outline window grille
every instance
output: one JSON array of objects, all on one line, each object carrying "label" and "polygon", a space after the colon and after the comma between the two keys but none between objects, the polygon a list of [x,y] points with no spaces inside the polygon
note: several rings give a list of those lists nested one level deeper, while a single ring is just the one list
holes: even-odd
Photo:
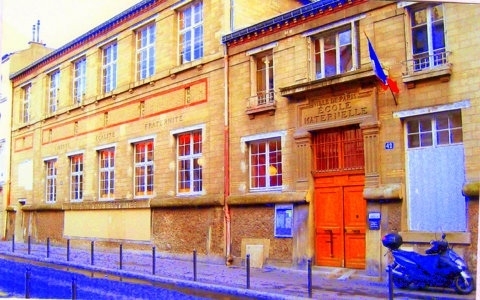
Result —
[{"label": "window grille", "polygon": [[356,127],[345,127],[340,129],[331,129],[319,131],[313,135],[313,143],[315,159],[315,172],[319,173],[328,172],[339,172],[357,170],[364,170],[364,157],[363,136],[360,128]]}]

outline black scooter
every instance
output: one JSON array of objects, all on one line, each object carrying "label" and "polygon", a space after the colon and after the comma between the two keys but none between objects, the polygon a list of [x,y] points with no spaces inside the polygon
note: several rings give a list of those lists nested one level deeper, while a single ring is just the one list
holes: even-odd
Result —
[{"label": "black scooter", "polygon": [[446,234],[442,234],[442,239],[432,241],[431,246],[424,255],[415,252],[398,249],[403,242],[402,237],[397,233],[392,233],[385,235],[382,239],[382,244],[389,249],[393,256],[394,262],[388,266],[391,270],[393,284],[398,288],[406,289],[412,283],[418,288],[431,287],[442,287],[453,288],[458,294],[468,294],[472,292],[474,288],[474,284],[473,279],[464,260],[456,253],[445,239]]}]

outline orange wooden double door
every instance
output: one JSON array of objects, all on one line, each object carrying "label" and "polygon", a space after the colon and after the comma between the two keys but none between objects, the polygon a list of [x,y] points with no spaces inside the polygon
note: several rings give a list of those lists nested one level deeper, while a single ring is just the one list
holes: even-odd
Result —
[{"label": "orange wooden double door", "polygon": [[364,181],[364,174],[347,174],[338,176],[316,177],[315,182],[315,246],[316,250],[315,255],[315,259],[316,265],[361,269],[365,269],[365,260],[366,244],[365,240],[366,226],[366,202],[363,197]]}]

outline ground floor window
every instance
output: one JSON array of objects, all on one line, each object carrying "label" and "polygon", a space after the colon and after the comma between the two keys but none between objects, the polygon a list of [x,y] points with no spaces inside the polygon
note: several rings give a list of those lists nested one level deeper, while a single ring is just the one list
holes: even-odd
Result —
[{"label": "ground floor window", "polygon": [[152,195],[154,186],[153,182],[154,178],[154,155],[153,140],[139,142],[134,144],[134,155],[135,177],[134,186],[135,192],[135,196],[143,196]]},{"label": "ground floor window", "polygon": [[83,197],[83,154],[78,154],[70,157],[70,197],[71,201],[82,201]]},{"label": "ground floor window", "polygon": [[413,117],[405,120],[406,144],[407,191],[408,195],[408,222],[409,230],[416,231],[429,231],[433,232],[450,231],[462,232],[466,230],[466,205],[465,198],[462,194],[462,189],[465,179],[464,147],[463,146],[461,112],[457,110]]},{"label": "ground floor window", "polygon": [[357,170],[364,170],[364,145],[362,132],[358,125],[350,126],[322,130],[314,133],[313,138],[313,143],[315,166],[314,164],[315,172],[319,173],[328,172],[337,172]]},{"label": "ground floor window", "polygon": [[250,186],[251,190],[266,190],[270,189],[281,188],[283,183],[282,178],[282,145],[280,137],[264,140],[254,141],[250,142]]},{"label": "ground floor window", "polygon": [[45,186],[46,190],[46,202],[48,203],[52,203],[56,202],[57,177],[57,169],[56,164],[57,160],[55,159],[45,160],[46,176]]},{"label": "ground floor window", "polygon": [[103,149],[98,151],[99,161],[99,198],[102,200],[113,200],[115,196],[114,192],[115,192],[115,148],[109,148],[107,149]]},{"label": "ground floor window", "polygon": [[198,193],[203,191],[203,171],[202,130],[195,130],[195,131],[180,133],[177,136],[177,186],[179,194]]}]

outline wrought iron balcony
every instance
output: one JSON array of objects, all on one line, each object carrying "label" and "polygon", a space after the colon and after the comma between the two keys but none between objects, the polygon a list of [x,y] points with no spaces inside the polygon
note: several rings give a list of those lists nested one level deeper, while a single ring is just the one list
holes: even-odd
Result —
[{"label": "wrought iron balcony", "polygon": [[257,95],[252,96],[247,99],[247,105],[246,112],[252,120],[257,113],[268,111],[271,116],[275,113],[276,107],[275,93],[273,89],[272,90],[266,91],[257,92]]},{"label": "wrought iron balcony", "polygon": [[442,49],[429,56],[428,53],[416,54],[413,59],[405,61],[405,70],[403,74],[403,82],[410,88],[414,87],[416,81],[439,77],[442,82],[449,81],[451,73],[451,65],[448,58],[451,53]]}]

